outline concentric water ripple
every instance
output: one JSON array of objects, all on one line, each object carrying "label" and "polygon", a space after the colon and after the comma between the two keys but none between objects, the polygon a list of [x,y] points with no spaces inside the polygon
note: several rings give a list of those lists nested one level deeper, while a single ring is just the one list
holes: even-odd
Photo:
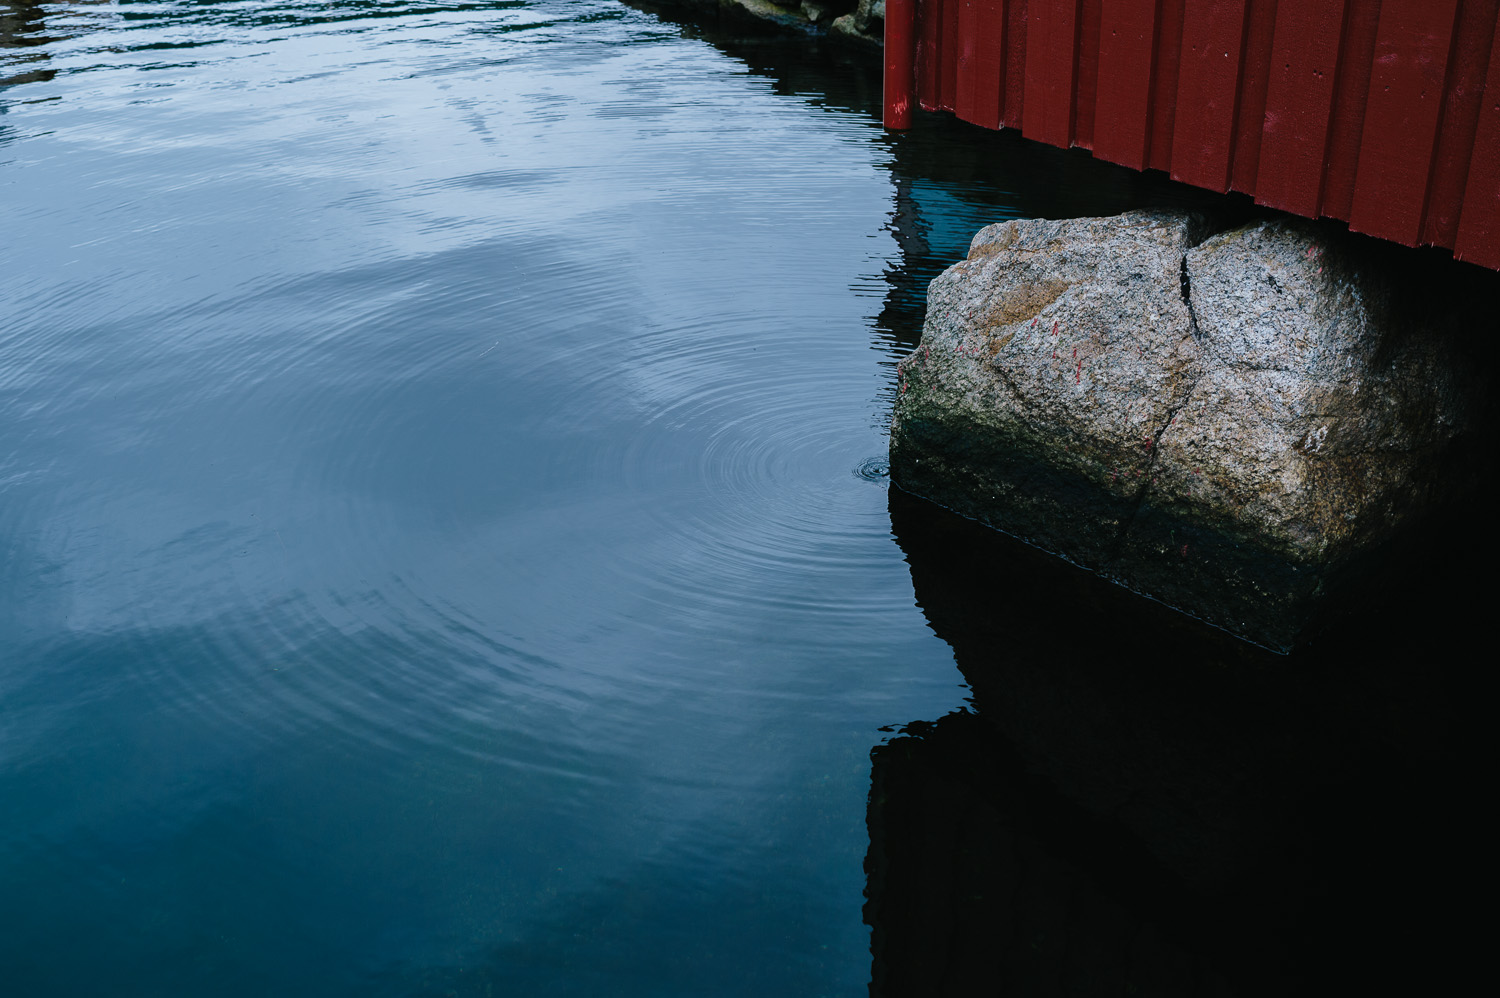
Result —
[{"label": "concentric water ripple", "polygon": [[855,470],[856,476],[866,481],[883,485],[889,483],[890,473],[889,459],[884,456],[868,458],[861,462]]}]

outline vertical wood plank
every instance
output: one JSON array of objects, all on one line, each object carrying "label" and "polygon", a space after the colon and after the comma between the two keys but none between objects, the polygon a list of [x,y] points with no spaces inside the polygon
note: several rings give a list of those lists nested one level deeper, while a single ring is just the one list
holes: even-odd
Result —
[{"label": "vertical wood plank", "polygon": [[1299,0],[1278,6],[1255,195],[1260,203],[1309,217],[1318,217],[1333,96],[1343,22],[1344,0]]},{"label": "vertical wood plank", "polygon": [[1025,87],[1026,95],[1022,126],[1023,135],[1064,148],[1070,147],[1072,138],[1077,41],[1079,19],[1078,0],[1029,0]]},{"label": "vertical wood plank", "polygon": [[978,34],[977,27],[979,16],[976,0],[957,0],[957,25],[956,50],[945,53],[945,58],[952,59],[956,64],[956,84],[954,104],[954,114],[964,120],[973,121],[978,85],[976,61],[978,56]]},{"label": "vertical wood plank", "polygon": [[1003,104],[1006,13],[1004,0],[962,0],[959,34],[959,67],[955,113],[962,119],[987,128],[1000,128]]},{"label": "vertical wood plank", "polygon": [[1485,78],[1485,83],[1454,250],[1456,258],[1500,270],[1500,57],[1500,20],[1492,31],[1491,50]]},{"label": "vertical wood plank", "polygon": [[1159,0],[1153,60],[1154,64],[1149,124],[1150,134],[1147,163],[1149,168],[1170,171],[1181,56],[1182,25],[1186,0]]},{"label": "vertical wood plank", "polygon": [[1077,74],[1075,85],[1073,145],[1093,151],[1093,139],[1096,116],[1097,87],[1099,74],[1098,59],[1100,23],[1103,0],[1082,0],[1078,33]]},{"label": "vertical wood plank", "polygon": [[1242,69],[1231,171],[1231,189],[1253,194],[1256,189],[1274,39],[1274,30],[1278,0],[1248,0],[1241,59]]},{"label": "vertical wood plank", "polygon": [[931,111],[940,109],[941,93],[940,80],[941,58],[940,48],[943,12],[943,0],[917,0],[917,61],[915,74],[918,103],[923,110]]},{"label": "vertical wood plank", "polygon": [[915,86],[913,74],[916,51],[914,34],[916,13],[915,6],[916,0],[886,0],[886,14],[884,21],[883,123],[888,129],[901,130],[911,127],[912,109],[915,98]]},{"label": "vertical wood plank", "polygon": [[1028,47],[1028,10],[1029,0],[1008,0],[1005,36],[1006,44],[1004,95],[1002,122],[1005,126],[1019,129],[1023,126],[1026,70]]},{"label": "vertical wood plank", "polygon": [[1325,178],[1320,213],[1348,221],[1352,207],[1355,179],[1359,166],[1364,121],[1382,0],[1347,0],[1339,69],[1335,82],[1333,107],[1325,165]]},{"label": "vertical wood plank", "polygon": [[1171,170],[1173,179],[1221,192],[1228,191],[1242,57],[1242,34],[1245,29],[1246,0],[1217,0],[1213,2],[1189,4],[1185,12]]},{"label": "vertical wood plank", "polygon": [[1145,168],[1149,145],[1154,41],[1156,32],[1158,0],[1102,0],[1099,38],[1098,79],[1094,127],[1094,153],[1098,157],[1136,169]]},{"label": "vertical wood plank", "polygon": [[940,0],[943,8],[942,21],[939,43],[941,56],[939,107],[943,110],[955,111],[958,71],[959,35],[958,31],[960,10],[963,0]]},{"label": "vertical wood plank", "polygon": [[1466,0],[1460,6],[1455,32],[1455,46],[1450,64],[1428,198],[1427,214],[1420,242],[1450,247],[1455,245],[1466,183],[1484,96],[1486,71],[1492,57],[1492,28],[1500,14],[1500,0]]},{"label": "vertical wood plank", "polygon": [[1356,176],[1354,200],[1349,220],[1352,229],[1414,246],[1420,239],[1458,0],[1383,0],[1361,144],[1361,168]]}]

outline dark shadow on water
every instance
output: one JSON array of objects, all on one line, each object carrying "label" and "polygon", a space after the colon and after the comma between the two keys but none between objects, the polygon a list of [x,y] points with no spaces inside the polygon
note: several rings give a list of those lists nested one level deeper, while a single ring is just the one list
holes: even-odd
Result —
[{"label": "dark shadow on water", "polygon": [[1354,993],[1377,984],[1417,993],[1450,993],[1479,968],[1481,929],[1468,913],[1480,893],[1482,758],[1489,756],[1479,710],[1479,664],[1492,654],[1484,616],[1488,593],[1466,576],[1347,613],[1314,644],[1283,658],[1263,653],[991,531],[892,489],[892,527],[912,569],[916,596],[935,632],[949,642],[974,693],[970,709],[909,726],[873,751],[866,919],[873,928],[873,994],[1237,995]]}]

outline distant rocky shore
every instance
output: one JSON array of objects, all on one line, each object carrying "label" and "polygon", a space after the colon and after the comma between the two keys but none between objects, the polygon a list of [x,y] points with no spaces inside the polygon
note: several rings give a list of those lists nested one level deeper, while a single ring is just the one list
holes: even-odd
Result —
[{"label": "distant rocky shore", "polygon": [[859,46],[878,50],[883,44],[885,0],[803,0],[799,2],[777,3],[770,0],[649,0],[649,5],[701,12],[715,8],[719,16],[751,19],[786,30],[826,35],[831,38],[847,40]]}]

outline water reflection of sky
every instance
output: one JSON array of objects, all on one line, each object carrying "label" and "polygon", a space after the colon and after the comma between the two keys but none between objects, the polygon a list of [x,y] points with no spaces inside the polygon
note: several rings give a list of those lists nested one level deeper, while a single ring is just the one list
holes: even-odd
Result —
[{"label": "water reflection of sky", "polygon": [[927,629],[890,530],[883,489],[854,472],[883,449],[885,351],[870,328],[882,275],[895,251],[887,151],[867,114],[781,93],[767,77],[647,15],[601,1],[467,6],[126,3],[45,11],[47,78],[5,89],[0,410],[10,444],[0,458],[0,796],[0,893],[10,900],[0,951],[16,988],[39,993],[484,993],[848,993],[868,979],[868,937],[860,919],[869,749],[883,725],[950,709],[963,695],[949,649]]}]

